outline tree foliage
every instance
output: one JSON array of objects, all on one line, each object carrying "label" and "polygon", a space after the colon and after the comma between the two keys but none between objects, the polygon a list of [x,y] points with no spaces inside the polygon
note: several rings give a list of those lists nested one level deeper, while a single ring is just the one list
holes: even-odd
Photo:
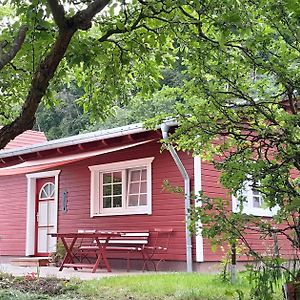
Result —
[{"label": "tree foliage", "polygon": [[72,83],[59,88],[59,92],[54,93],[54,103],[42,104],[37,111],[35,129],[44,132],[48,139],[55,139],[67,136],[75,135],[79,133],[122,126],[145,121],[158,115],[165,115],[166,117],[170,114],[174,113],[174,106],[183,100],[179,96],[179,88],[182,84],[185,76],[181,74],[180,68],[175,66],[173,70],[167,69],[162,70],[162,74],[163,78],[159,80],[160,88],[150,95],[145,95],[135,92],[136,94],[131,96],[125,103],[118,101],[110,106],[108,112],[99,114],[97,118],[92,117],[92,111],[85,112],[81,104],[81,100],[84,94],[84,90]]},{"label": "tree foliage", "polygon": [[[300,10],[298,1],[229,1],[221,1],[190,2],[180,8],[183,17],[176,30],[176,48],[181,57],[184,72],[188,77],[181,89],[181,95],[184,101],[177,105],[173,118],[180,124],[172,139],[178,149],[193,150],[195,154],[200,154],[202,158],[213,162],[216,168],[221,171],[221,183],[234,194],[240,190],[247,179],[252,178],[252,186],[262,192],[266,206],[273,207],[278,205],[280,209],[274,223],[266,221],[268,226],[261,219],[253,218],[263,231],[263,235],[276,229],[278,234],[282,235],[291,242],[291,246],[298,251],[300,246],[300,223],[299,219],[300,203],[299,173],[300,169],[300,124],[299,101],[300,65],[299,55],[300,51]],[[249,226],[249,220],[241,212],[238,223],[233,221],[239,217],[231,212],[231,207],[224,205],[224,213],[228,214],[228,223],[217,215],[215,220],[202,213],[204,207],[200,208],[196,218],[201,218],[204,224],[210,224],[205,234],[216,239],[234,240],[242,238],[240,234],[234,228],[237,223],[246,230]],[[216,210],[218,199],[211,199],[205,207]]]},{"label": "tree foliage", "polygon": [[254,183],[263,193],[268,204],[272,207],[278,204],[288,213],[297,210],[300,204],[297,172],[292,177],[291,170],[300,170],[299,151],[299,118],[298,97],[300,77],[299,52],[300,48],[299,33],[299,21],[300,11],[296,1],[261,1],[257,3],[228,1],[227,6],[216,8],[216,16],[198,30],[199,38],[197,42],[193,41],[195,47],[189,47],[189,59],[185,60],[191,80],[185,86],[185,103],[177,108],[178,121],[181,125],[175,136],[179,146],[184,149],[194,149],[196,153],[202,153],[204,158],[211,158],[215,155],[220,157],[220,161],[215,161],[217,168],[222,171],[222,183],[235,191],[239,190],[243,182],[250,176],[254,179]]},{"label": "tree foliage", "polygon": [[68,88],[62,88],[60,92],[56,93],[55,98],[58,99],[55,104],[49,105],[51,104],[41,104],[37,112],[36,117],[36,121],[34,129],[41,131],[45,133],[48,139],[55,139],[75,135],[80,133],[86,129],[90,123],[90,113],[84,113],[82,106],[77,103],[83,93],[80,89],[71,86]]},{"label": "tree foliage", "polygon": [[[242,208],[247,205],[245,198],[239,196],[241,210],[237,213],[233,213],[231,203],[225,200],[214,198],[205,191],[196,197],[203,204],[192,212],[192,229],[198,226],[200,221],[202,234],[211,239],[213,247],[228,242],[230,247],[239,244],[244,254],[261,263],[253,266],[250,280],[254,281],[253,298],[273,299],[273,288],[284,280],[299,280],[300,222],[300,190],[299,186],[300,156],[299,90],[300,76],[300,63],[299,59],[300,47],[300,11],[298,1],[215,1],[202,3],[192,3],[181,8],[184,18],[176,31],[176,49],[180,55],[186,79],[185,83],[181,88],[182,103],[176,105],[173,118],[180,125],[171,139],[178,149],[190,150],[211,162],[221,173],[221,182],[228,190],[227,200],[235,193],[236,197],[246,181],[251,179],[253,187],[263,195],[265,206],[272,208],[279,207],[277,215],[272,218],[263,218],[244,214]],[[273,246],[262,253],[248,241],[249,233],[257,234],[262,242]],[[286,245],[290,245],[293,256],[281,256],[283,250],[278,244],[278,240],[284,240]],[[292,259],[291,264],[285,259]]]},{"label": "tree foliage", "polygon": [[28,2],[24,0],[6,0],[7,6],[1,9],[1,15],[8,17],[2,19],[3,27],[1,33],[1,51],[0,55],[1,67],[0,73],[1,89],[0,103],[1,107],[1,123],[6,125],[0,129],[0,148],[4,147],[10,139],[33,126],[37,109],[42,100],[52,104],[54,100],[51,94],[61,82],[74,82],[85,91],[79,101],[85,112],[92,111],[94,116],[107,113],[111,104],[126,101],[134,90],[145,93],[157,85],[161,67],[172,61],[168,53],[172,47],[172,40],[168,35],[169,21],[176,17],[173,11],[178,8],[162,1],[119,1],[99,0],[77,1],[37,0]]}]

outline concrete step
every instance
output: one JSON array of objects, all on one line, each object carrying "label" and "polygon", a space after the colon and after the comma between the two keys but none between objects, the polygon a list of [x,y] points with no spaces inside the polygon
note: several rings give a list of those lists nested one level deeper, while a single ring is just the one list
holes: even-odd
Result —
[{"label": "concrete step", "polygon": [[11,264],[13,265],[25,267],[32,267],[37,266],[35,267],[42,266],[48,266],[50,261],[51,261],[51,257],[22,257],[18,258],[15,258],[11,260]]}]

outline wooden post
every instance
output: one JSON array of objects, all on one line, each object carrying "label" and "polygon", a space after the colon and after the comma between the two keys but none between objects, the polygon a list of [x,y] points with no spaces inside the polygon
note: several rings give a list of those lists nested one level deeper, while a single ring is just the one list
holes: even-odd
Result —
[{"label": "wooden post", "polygon": [[277,233],[275,232],[273,232],[274,248],[274,253],[276,257],[279,257],[280,256],[279,249],[278,240]]},{"label": "wooden post", "polygon": [[231,246],[231,271],[230,269],[231,273],[231,283],[234,284],[236,283],[237,279],[236,261],[236,245],[234,242]]}]

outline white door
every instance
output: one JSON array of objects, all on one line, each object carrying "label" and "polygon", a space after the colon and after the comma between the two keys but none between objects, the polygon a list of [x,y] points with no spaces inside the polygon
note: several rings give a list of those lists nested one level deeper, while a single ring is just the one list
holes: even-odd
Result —
[{"label": "white door", "polygon": [[37,179],[36,184],[36,232],[35,255],[40,256],[47,256],[55,249],[56,239],[51,237],[48,233],[54,233],[55,231],[56,213],[56,205],[55,201],[56,189],[54,177],[46,178]]}]

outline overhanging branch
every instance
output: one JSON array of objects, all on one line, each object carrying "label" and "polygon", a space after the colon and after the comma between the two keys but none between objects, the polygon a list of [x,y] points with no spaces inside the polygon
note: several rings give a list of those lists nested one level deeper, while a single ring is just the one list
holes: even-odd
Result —
[{"label": "overhanging branch", "polygon": [[[25,39],[26,33],[28,29],[27,25],[22,25],[19,30],[19,31],[12,44],[10,48],[6,53],[0,54],[0,70],[4,67],[10,62],[11,62],[16,55],[19,51],[20,50]],[[3,45],[6,46],[6,45],[7,44]]]}]

